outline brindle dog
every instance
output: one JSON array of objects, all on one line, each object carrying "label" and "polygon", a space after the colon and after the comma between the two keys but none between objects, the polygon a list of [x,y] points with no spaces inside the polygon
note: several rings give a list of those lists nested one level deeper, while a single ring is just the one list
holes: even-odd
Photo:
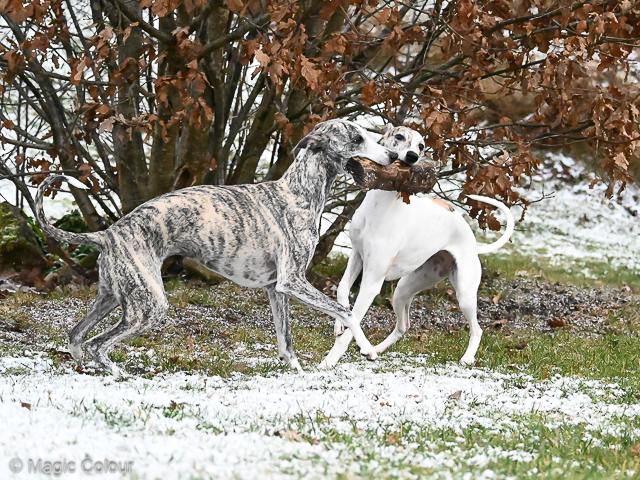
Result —
[{"label": "brindle dog", "polygon": [[[293,351],[290,324],[289,298],[293,298],[332,316],[351,329],[363,355],[372,360],[378,356],[349,310],[316,290],[304,277],[319,238],[319,223],[328,194],[337,175],[345,172],[345,165],[352,156],[363,156],[383,165],[389,165],[397,158],[397,154],[376,143],[361,126],[345,120],[330,120],[317,125],[297,146],[306,150],[279,180],[257,184],[229,186],[194,186],[160,196],[143,204],[104,231],[91,233],[71,233],[56,228],[47,221],[42,207],[43,193],[55,182],[63,180],[78,186],[84,186],[70,177],[51,176],[41,184],[36,199],[38,221],[46,233],[73,244],[91,245],[99,250],[99,293],[89,312],[70,330],[70,350],[77,362],[82,362],[84,346],[100,368],[119,376],[120,371],[108,357],[108,352],[117,343],[140,334],[158,324],[164,317],[169,306],[161,279],[161,264],[169,255],[182,255],[195,258],[212,270],[246,287],[267,287],[275,322],[280,358],[293,368],[302,369]],[[118,305],[122,306],[123,316],[114,326],[87,340],[86,335]]]}]

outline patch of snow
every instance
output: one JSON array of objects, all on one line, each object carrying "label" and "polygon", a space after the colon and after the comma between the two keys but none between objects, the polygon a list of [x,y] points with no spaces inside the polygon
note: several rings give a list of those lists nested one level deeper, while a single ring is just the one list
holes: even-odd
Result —
[{"label": "patch of snow", "polygon": [[[55,199],[46,198],[44,204],[45,213],[49,218],[58,219],[72,211],[76,207],[72,194],[65,192],[58,192]],[[14,184],[9,180],[0,180],[0,201],[6,201],[13,205],[16,205],[16,189]],[[34,216],[27,202],[25,200],[23,207],[26,214],[32,217]],[[31,194],[35,197],[37,188],[30,188]]]},{"label": "patch of snow", "polygon": [[[380,445],[368,435],[358,435],[353,432],[370,432],[381,437],[414,425],[436,429],[454,428],[460,434],[469,429],[481,427],[489,434],[507,435],[518,430],[522,415],[542,414],[549,424],[583,424],[594,430],[615,434],[620,419],[640,416],[640,405],[608,403],[608,393],[620,388],[591,380],[556,376],[540,383],[521,373],[503,373],[455,366],[425,367],[426,357],[397,357],[374,364],[346,362],[333,371],[271,374],[267,377],[234,374],[231,379],[163,372],[151,380],[136,377],[118,381],[111,377],[82,375],[54,364],[38,352],[27,357],[0,357],[0,452],[7,461],[0,464],[0,478],[24,478],[24,474],[11,474],[8,459],[20,458],[26,469],[29,461],[76,462],[80,479],[84,475],[79,466],[83,460],[132,463],[132,478],[186,479],[196,477],[229,478],[319,478],[380,472],[394,464],[398,477],[408,473],[406,466],[417,465],[450,473],[461,469],[460,462],[479,469],[474,478],[497,478],[488,464],[503,457],[515,462],[533,462],[537,454],[521,448],[506,450],[496,446],[464,451],[454,441],[448,450],[429,449],[429,445],[408,442],[403,445]],[[334,434],[355,435],[353,445],[331,439]],[[451,393],[462,390],[460,401],[451,401]],[[28,478],[51,478],[44,473],[31,474]],[[585,394],[593,390],[604,396]],[[295,429],[296,434],[283,434]]]},{"label": "patch of snow", "polygon": [[[548,156],[547,168],[534,178],[533,188],[528,190],[520,189],[524,197],[533,201],[541,198],[543,194],[552,194],[549,198],[529,206],[525,220],[518,228],[523,230],[515,233],[513,240],[513,248],[524,255],[547,257],[553,264],[570,266],[575,265],[576,271],[584,270],[581,266],[583,260],[609,263],[612,269],[628,269],[635,273],[640,273],[640,187],[630,183],[623,193],[610,199],[606,197],[606,185],[600,182],[590,189],[589,182],[596,177],[571,158],[559,153]],[[577,184],[562,178],[568,176],[572,179],[581,179]],[[582,271],[588,276],[589,271]]]}]

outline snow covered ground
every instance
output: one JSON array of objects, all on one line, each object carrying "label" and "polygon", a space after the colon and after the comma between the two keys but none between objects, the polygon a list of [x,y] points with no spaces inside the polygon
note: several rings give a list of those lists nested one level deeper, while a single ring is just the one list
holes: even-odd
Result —
[{"label": "snow covered ground", "polygon": [[[617,386],[583,379],[555,377],[540,382],[517,372],[507,374],[453,366],[424,368],[422,356],[409,358],[391,354],[381,364],[347,363],[330,372],[284,373],[252,377],[239,374],[231,379],[180,374],[161,374],[150,380],[134,377],[120,382],[110,377],[83,375],[55,366],[44,356],[27,352],[25,356],[0,358],[0,424],[1,478],[51,478],[51,474],[36,472],[38,460],[68,468],[72,461],[76,471],[66,478],[82,478],[99,468],[128,469],[126,474],[99,475],[107,478],[176,479],[205,478],[306,478],[417,478],[416,471],[431,472],[433,478],[497,478],[487,465],[499,458],[529,464],[538,456],[528,445],[508,443],[508,439],[522,434],[521,427],[532,416],[552,429],[562,425],[582,425],[595,446],[599,435],[625,430],[630,439],[640,438],[640,429],[627,429],[624,421],[640,416],[640,405],[625,405],[615,400],[623,393]],[[458,444],[468,432],[505,437],[505,446],[462,448]],[[438,432],[451,432],[453,442],[438,441]],[[571,467],[571,461],[557,459],[559,472]],[[435,433],[435,440],[421,437],[425,429]],[[15,471],[22,464],[21,473],[11,473],[9,459]],[[529,474],[536,476],[533,464]]]},{"label": "snow covered ground", "polygon": [[533,187],[527,190],[521,189],[523,196],[531,201],[538,200],[544,194],[551,196],[529,207],[524,222],[519,225],[513,241],[512,249],[530,257],[545,257],[553,264],[580,271],[590,262],[608,263],[612,269],[626,269],[640,275],[640,187],[631,183],[619,198],[615,189],[613,199],[606,199],[606,185],[600,182],[590,189],[589,183],[595,176],[571,158],[561,154],[555,154],[548,157],[543,172],[535,177]]},{"label": "snow covered ground", "polygon": [[[53,200],[49,196],[44,202],[45,213],[52,218],[58,219],[64,215],[71,212],[74,208],[75,204],[73,197],[69,192],[58,192]],[[7,201],[13,205],[17,205],[16,196],[16,190],[15,185],[9,180],[3,178],[0,182],[0,201]],[[33,217],[33,214],[26,200],[22,206],[26,214]],[[30,188],[32,196],[35,196],[37,190],[34,186]]]}]

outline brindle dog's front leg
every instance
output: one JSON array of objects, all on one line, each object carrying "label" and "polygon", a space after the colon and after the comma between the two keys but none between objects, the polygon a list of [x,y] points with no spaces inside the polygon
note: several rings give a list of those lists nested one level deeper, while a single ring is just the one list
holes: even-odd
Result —
[{"label": "brindle dog's front leg", "polygon": [[281,359],[288,365],[302,373],[302,369],[297,358],[293,350],[291,328],[291,319],[289,305],[289,300],[287,296],[276,291],[275,285],[270,285],[266,287],[271,305],[276,330],[279,354]]},{"label": "brindle dog's front leg", "polygon": [[377,355],[373,347],[364,334],[357,319],[353,317],[350,311],[333,300],[329,298],[313,287],[306,279],[295,276],[284,276],[284,278],[279,278],[276,287],[276,291],[284,294],[306,304],[327,314],[342,322],[353,334],[363,356],[370,360],[377,360]]}]

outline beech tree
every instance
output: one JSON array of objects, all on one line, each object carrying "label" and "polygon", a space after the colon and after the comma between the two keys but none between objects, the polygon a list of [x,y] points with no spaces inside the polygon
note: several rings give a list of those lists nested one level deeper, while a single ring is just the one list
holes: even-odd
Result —
[{"label": "beech tree", "polygon": [[[29,203],[28,181],[37,184],[47,171],[73,172],[92,189],[88,192],[71,189],[79,208],[91,229],[102,229],[143,202],[162,193],[192,185],[249,183],[279,178],[295,158],[291,148],[319,121],[339,117],[407,125],[421,131],[441,177],[458,176],[461,192],[497,197],[510,205],[524,202],[513,188],[540,165],[535,153],[539,148],[587,146],[611,195],[631,180],[629,163],[638,162],[639,134],[638,46],[640,38],[640,2],[621,1],[563,2],[540,0],[435,1],[317,0],[296,1],[254,0],[0,0],[0,140],[3,144],[0,173],[14,181]],[[339,214],[319,246],[314,262],[322,260],[363,196],[348,196],[342,182],[327,209]],[[483,227],[500,228],[489,207],[466,200]]]}]

